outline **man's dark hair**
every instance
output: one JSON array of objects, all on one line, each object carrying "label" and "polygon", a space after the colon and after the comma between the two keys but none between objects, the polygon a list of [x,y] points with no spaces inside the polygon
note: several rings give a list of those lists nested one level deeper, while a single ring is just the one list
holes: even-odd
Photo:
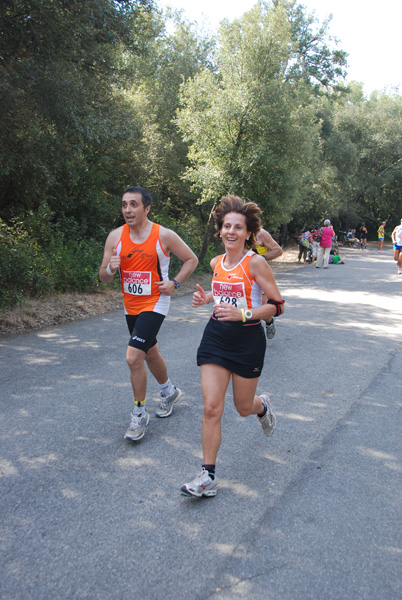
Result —
[{"label": "man's dark hair", "polygon": [[144,208],[147,206],[151,206],[152,204],[152,198],[150,193],[146,189],[139,186],[129,186],[124,190],[123,194],[128,193],[126,192],[136,193],[140,193],[141,195]]}]

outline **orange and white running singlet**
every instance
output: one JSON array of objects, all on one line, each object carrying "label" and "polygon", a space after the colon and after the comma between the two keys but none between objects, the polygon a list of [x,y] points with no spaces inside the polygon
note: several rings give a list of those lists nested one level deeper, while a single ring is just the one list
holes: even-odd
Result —
[{"label": "orange and white running singlet", "polygon": [[234,268],[229,270],[224,267],[223,262],[226,255],[220,255],[215,266],[212,282],[212,292],[215,305],[225,301],[241,309],[248,309],[255,308],[261,305],[262,289],[250,275],[249,266],[250,259],[256,254],[251,249]]},{"label": "orange and white running singlet", "polygon": [[115,248],[121,259],[121,265],[120,270],[125,314],[137,315],[145,311],[156,312],[167,316],[170,304],[170,296],[160,294],[156,281],[168,280],[170,257],[163,249],[159,236],[160,228],[158,224],[153,223],[150,234],[145,242],[137,244],[131,240],[129,227],[126,223],[123,227],[120,239]]}]

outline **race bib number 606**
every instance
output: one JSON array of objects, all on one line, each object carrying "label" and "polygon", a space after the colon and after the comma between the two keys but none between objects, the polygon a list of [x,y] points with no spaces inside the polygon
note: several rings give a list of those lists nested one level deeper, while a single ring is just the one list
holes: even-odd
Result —
[{"label": "race bib number 606", "polygon": [[124,271],[123,274],[123,286],[124,292],[133,295],[151,295],[151,272],[128,272]]}]

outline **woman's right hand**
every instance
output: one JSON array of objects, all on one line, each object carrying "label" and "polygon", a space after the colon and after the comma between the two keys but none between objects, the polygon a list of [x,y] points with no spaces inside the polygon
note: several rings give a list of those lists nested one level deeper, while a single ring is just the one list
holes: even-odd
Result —
[{"label": "woman's right hand", "polygon": [[196,307],[200,306],[209,302],[209,298],[207,294],[202,287],[198,284],[196,284],[197,292],[196,290],[193,294],[192,307]]}]

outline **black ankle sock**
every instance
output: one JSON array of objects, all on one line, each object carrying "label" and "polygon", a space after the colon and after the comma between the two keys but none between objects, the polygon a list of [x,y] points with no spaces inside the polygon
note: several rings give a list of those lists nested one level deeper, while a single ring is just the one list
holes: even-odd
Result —
[{"label": "black ankle sock", "polygon": [[207,472],[208,470],[209,476],[210,474],[211,479],[215,479],[215,465],[211,465],[203,464],[202,466]]},{"label": "black ankle sock", "polygon": [[264,409],[261,413],[257,413],[257,416],[260,418],[264,417],[267,411],[267,407],[265,406],[264,405]]}]

